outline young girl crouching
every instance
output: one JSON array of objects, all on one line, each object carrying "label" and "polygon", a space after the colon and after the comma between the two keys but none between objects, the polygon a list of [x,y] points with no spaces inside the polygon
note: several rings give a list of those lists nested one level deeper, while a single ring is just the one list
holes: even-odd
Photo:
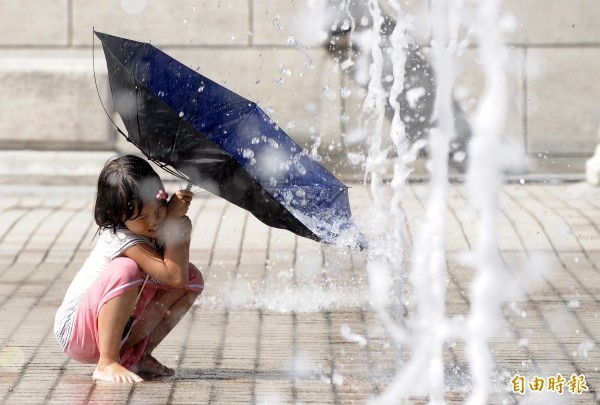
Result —
[{"label": "young girl crouching", "polygon": [[152,352],[189,310],[203,289],[204,283],[201,273],[189,260],[189,250],[192,225],[186,214],[193,196],[192,191],[180,190],[168,200],[159,176],[144,159],[131,155],[127,155],[108,161],[99,176],[94,215],[99,231],[97,244],[71,283],[55,318],[54,332],[64,352],[79,363],[98,363],[92,377],[99,380],[118,382],[142,382],[140,375],[152,377],[171,376],[175,371],[165,366],[152,356]]}]

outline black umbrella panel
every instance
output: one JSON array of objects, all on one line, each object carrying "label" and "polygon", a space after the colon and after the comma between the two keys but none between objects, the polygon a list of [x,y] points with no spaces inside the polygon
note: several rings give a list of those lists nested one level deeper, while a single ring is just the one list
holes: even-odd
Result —
[{"label": "black umbrella panel", "polygon": [[152,45],[101,33],[95,32],[103,45],[114,104],[126,127],[129,139],[151,160],[174,171],[181,177],[247,210],[267,225],[289,230],[301,236],[324,242],[365,245],[352,222],[347,187],[313,159],[255,104],[184,65]]}]

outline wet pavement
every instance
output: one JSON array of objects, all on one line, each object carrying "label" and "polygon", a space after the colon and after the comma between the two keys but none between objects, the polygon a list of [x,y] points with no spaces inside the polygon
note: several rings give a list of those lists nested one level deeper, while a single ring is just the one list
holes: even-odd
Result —
[{"label": "wet pavement", "polygon": [[[241,209],[200,191],[189,212],[194,224],[190,259],[204,272],[206,289],[193,309],[155,352],[155,356],[177,371],[176,377],[133,385],[116,385],[91,381],[92,366],[72,362],[60,351],[52,332],[53,317],[69,283],[89,253],[96,228],[92,222],[93,189],[88,187],[31,187],[27,189],[8,186],[0,197],[0,403],[114,403],[165,404],[296,403],[335,404],[366,403],[388,385],[395,372],[396,351],[383,325],[370,306],[365,253],[322,245],[264,225]],[[505,263],[516,281],[503,308],[503,320],[491,346],[497,365],[492,403],[594,403],[600,380],[600,191],[581,184],[513,184],[504,186],[498,243]],[[448,289],[445,306],[448,316],[466,315],[469,310],[469,283],[473,273],[460,258],[477,240],[475,213],[468,205],[463,185],[454,184],[450,190],[447,238]],[[470,383],[463,341],[455,340],[444,347],[447,372],[447,401],[459,403],[465,398]],[[427,185],[410,184],[403,203],[408,219],[408,235],[415,235],[424,208]],[[370,199],[366,187],[354,183],[349,191],[357,222],[367,224]],[[421,404],[426,398],[412,398]]]}]

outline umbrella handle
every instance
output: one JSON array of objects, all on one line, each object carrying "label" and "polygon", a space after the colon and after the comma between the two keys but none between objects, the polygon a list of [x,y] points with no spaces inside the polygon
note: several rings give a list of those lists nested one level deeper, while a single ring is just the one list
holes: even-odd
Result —
[{"label": "umbrella handle", "polygon": [[192,184],[188,182],[188,184],[186,186],[185,190],[190,191],[193,185]]}]

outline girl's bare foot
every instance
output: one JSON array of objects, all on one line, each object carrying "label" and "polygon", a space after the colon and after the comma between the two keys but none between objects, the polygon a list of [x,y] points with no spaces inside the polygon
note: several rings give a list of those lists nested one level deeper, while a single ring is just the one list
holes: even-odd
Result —
[{"label": "girl's bare foot", "polygon": [[121,365],[117,362],[113,362],[105,366],[103,366],[99,363],[92,375],[92,379],[98,380],[119,383],[124,383],[143,382],[143,379],[134,373],[128,370]]},{"label": "girl's bare foot", "polygon": [[137,373],[150,375],[154,377],[158,377],[173,376],[176,372],[170,368],[165,366],[156,359],[150,354],[145,354],[133,369]]}]

